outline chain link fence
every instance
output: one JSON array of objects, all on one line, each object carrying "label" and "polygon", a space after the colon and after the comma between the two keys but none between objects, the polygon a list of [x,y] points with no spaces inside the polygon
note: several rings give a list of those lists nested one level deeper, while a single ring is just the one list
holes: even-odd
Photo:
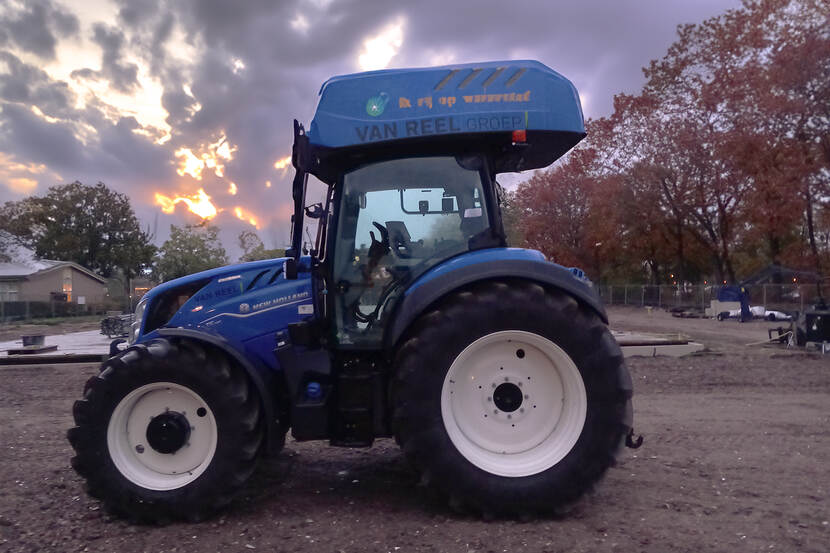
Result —
[{"label": "chain link fence", "polygon": [[[618,305],[647,306],[666,309],[704,310],[709,307],[712,300],[716,300],[720,285],[644,285],[621,284],[597,286],[598,292],[606,305]],[[761,284],[747,287],[750,306],[763,306],[767,309],[785,312],[802,311],[820,301],[816,284],[789,284]],[[823,289],[826,295],[830,288],[826,283]]]}]

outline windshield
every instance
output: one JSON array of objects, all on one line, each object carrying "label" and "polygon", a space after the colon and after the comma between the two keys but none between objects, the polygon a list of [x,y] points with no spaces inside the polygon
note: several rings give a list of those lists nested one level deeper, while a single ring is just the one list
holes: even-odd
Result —
[{"label": "windshield", "polygon": [[470,249],[471,239],[490,228],[483,194],[481,173],[476,169],[465,168],[453,156],[401,159],[382,162],[357,169],[344,175],[334,263],[335,305],[338,342],[343,345],[375,346],[382,337],[385,308],[391,307],[402,289],[432,266],[450,257]]}]

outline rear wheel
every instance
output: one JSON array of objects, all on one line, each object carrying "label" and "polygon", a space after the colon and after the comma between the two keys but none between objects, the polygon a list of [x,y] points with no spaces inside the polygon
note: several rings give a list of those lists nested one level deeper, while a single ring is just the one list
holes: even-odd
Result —
[{"label": "rear wheel", "polygon": [[595,483],[609,467],[631,424],[631,382],[619,348],[601,318],[566,294],[523,281],[488,282],[453,295],[415,323],[396,355],[397,376],[392,391],[396,437],[429,485],[450,498],[451,504],[487,515],[530,515],[556,511],[574,501]]},{"label": "rear wheel", "polygon": [[180,518],[200,520],[226,504],[252,473],[262,436],[259,400],[252,393],[246,375],[223,354],[186,341],[156,340],[134,346],[104,363],[101,373],[87,382],[83,399],[74,404],[75,427],[69,430],[68,437],[76,452],[71,464],[86,480],[90,494],[103,500],[109,511],[140,521],[159,522]]}]

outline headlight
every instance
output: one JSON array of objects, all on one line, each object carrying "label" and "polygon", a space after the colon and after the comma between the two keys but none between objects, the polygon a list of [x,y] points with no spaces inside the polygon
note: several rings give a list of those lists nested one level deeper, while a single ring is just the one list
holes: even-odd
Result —
[{"label": "headlight", "polygon": [[144,313],[147,305],[147,301],[143,299],[138,303],[130,329],[129,338],[129,343],[133,344],[136,340],[138,338]]}]

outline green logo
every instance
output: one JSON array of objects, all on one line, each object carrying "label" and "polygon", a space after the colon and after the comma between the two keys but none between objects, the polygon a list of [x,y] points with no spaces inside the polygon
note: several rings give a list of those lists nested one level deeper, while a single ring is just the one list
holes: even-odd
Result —
[{"label": "green logo", "polygon": [[387,93],[381,93],[369,99],[366,104],[366,110],[367,114],[373,117],[380,116],[384,111],[389,99]]}]

